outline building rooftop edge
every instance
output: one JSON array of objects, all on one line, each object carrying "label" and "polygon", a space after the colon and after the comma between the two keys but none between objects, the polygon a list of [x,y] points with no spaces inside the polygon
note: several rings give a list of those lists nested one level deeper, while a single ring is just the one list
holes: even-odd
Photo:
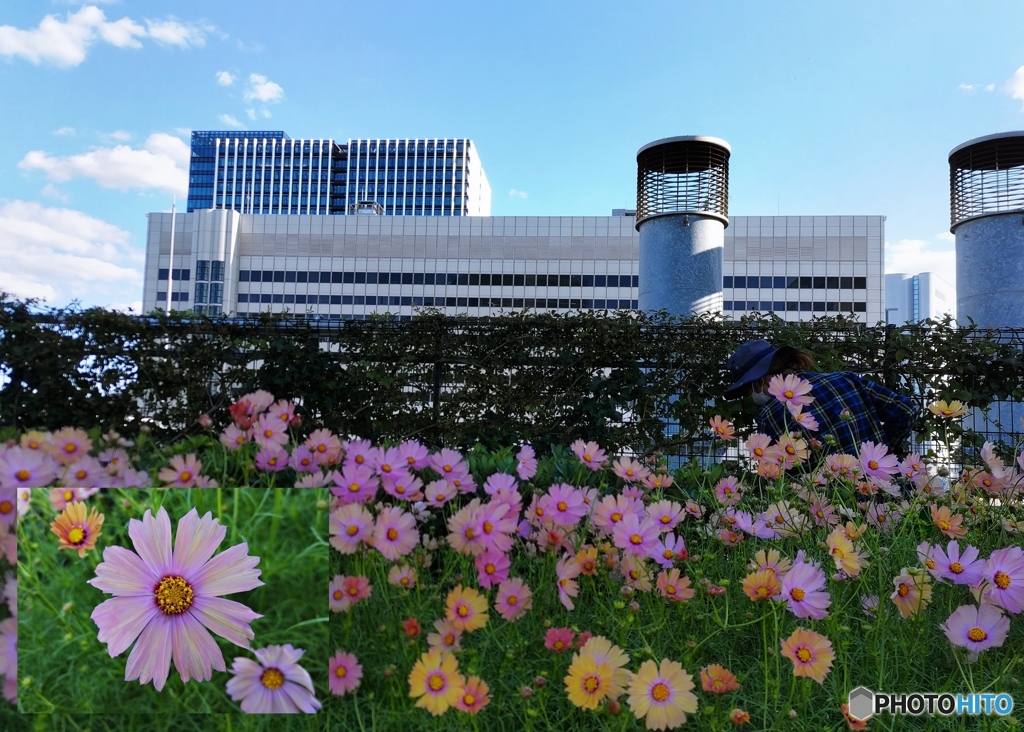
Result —
[{"label": "building rooftop edge", "polygon": [[712,136],[694,135],[696,136],[678,136],[668,137],[653,141],[644,145],[637,151],[637,155],[650,148],[664,144],[689,141],[704,142],[714,144],[722,147],[731,154],[732,150],[730,144],[723,139]]},{"label": "building rooftop edge", "polygon": [[998,139],[1016,137],[1024,137],[1024,130],[1017,130],[991,134],[975,138],[962,143],[953,148],[948,154],[947,159],[951,158],[954,154],[963,149],[973,145]]}]

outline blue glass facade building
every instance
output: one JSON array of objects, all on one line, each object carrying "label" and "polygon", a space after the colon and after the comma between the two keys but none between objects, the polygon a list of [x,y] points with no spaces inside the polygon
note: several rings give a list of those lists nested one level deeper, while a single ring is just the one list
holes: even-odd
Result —
[{"label": "blue glass facade building", "polygon": [[388,215],[462,216],[490,215],[490,188],[471,139],[360,139],[339,143],[330,139],[292,139],[282,131],[250,132],[198,131],[192,133],[188,212],[206,209],[225,209],[252,214],[346,215],[365,210]]}]

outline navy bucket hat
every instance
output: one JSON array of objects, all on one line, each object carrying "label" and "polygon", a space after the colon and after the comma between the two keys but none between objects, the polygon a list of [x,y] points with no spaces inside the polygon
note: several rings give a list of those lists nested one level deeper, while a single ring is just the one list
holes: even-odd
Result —
[{"label": "navy bucket hat", "polygon": [[738,396],[744,387],[768,374],[774,357],[777,353],[795,350],[787,346],[775,348],[767,340],[760,339],[743,343],[727,361],[727,368],[735,382],[725,393],[725,398],[732,398]]}]

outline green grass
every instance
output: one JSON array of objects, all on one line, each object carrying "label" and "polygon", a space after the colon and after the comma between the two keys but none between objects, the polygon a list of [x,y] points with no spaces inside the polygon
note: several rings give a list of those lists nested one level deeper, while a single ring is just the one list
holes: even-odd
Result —
[{"label": "green grass", "polygon": [[54,729],[135,729],[131,726],[113,727],[115,717],[101,723],[99,716],[82,727],[70,713],[123,714],[155,714],[159,720],[181,713],[221,714],[241,711],[224,690],[235,656],[253,657],[250,653],[215,635],[229,671],[214,671],[212,681],[182,683],[173,665],[166,686],[158,693],[153,685],[123,680],[129,651],[110,659],[105,645],[97,640],[98,628],[89,616],[95,607],[111,596],[88,584],[106,546],[133,548],[127,532],[130,518],[141,519],[146,509],[167,508],[172,526],[195,505],[202,516],[208,510],[227,527],[227,534],[218,551],[246,541],[250,555],[259,557],[264,585],[251,591],[227,596],[265,616],[253,621],[253,648],[288,643],[306,650],[301,665],[311,674],[320,702],[327,696],[327,544],[326,491],[318,489],[237,489],[108,489],[86,500],[88,504],[106,515],[97,547],[81,560],[75,552],[58,550],[58,541],[48,527],[55,515],[45,488],[33,492],[31,512],[19,521],[19,710],[25,713],[54,713]]}]

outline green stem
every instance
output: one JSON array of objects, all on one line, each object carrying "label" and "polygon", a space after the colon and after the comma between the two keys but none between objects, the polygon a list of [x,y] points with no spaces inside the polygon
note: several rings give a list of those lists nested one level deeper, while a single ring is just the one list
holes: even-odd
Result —
[{"label": "green stem", "polygon": [[283,488],[275,488],[275,496],[269,546],[271,549],[275,546],[275,542],[279,524],[283,498]]}]

